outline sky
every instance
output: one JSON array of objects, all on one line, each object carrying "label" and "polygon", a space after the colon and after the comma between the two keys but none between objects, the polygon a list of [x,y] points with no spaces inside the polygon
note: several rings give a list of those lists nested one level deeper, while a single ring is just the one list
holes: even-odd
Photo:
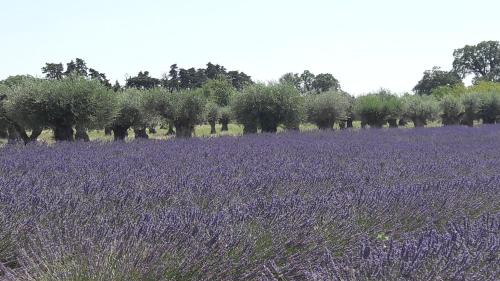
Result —
[{"label": "sky", "polygon": [[398,93],[409,92],[422,76],[422,72],[435,66],[450,70],[453,59],[453,50],[487,40],[500,40],[500,0],[414,0],[306,0],[299,1],[289,0],[188,0],[168,1],[54,0],[0,0],[0,80],[12,75],[27,74],[42,77],[41,68],[47,62],[66,63],[77,57],[85,60],[88,66],[106,74],[110,80],[123,82],[126,76],[132,76],[145,69],[158,79],[175,63],[184,68],[205,66],[207,62],[221,64],[229,70],[243,71],[258,81],[273,81],[288,72],[301,72],[306,69],[315,74],[332,73],[340,82],[342,89],[354,95],[358,95],[386,88]]}]

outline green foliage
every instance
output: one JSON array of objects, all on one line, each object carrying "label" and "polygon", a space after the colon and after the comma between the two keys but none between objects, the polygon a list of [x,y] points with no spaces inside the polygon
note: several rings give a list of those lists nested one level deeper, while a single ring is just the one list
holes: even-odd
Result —
[{"label": "green foliage", "polygon": [[282,124],[290,128],[298,128],[303,112],[303,100],[300,96],[298,91],[291,85],[287,84],[272,84],[268,85],[260,84],[256,84],[246,88],[241,94],[236,95],[232,104],[232,108],[236,119],[239,123],[244,125],[244,129],[245,133],[256,133],[259,127],[265,132],[276,132],[279,125]]},{"label": "green foliage", "polygon": [[316,93],[325,92],[331,90],[336,91],[340,91],[340,83],[332,74],[328,73],[324,73],[315,75],[308,70],[304,70],[302,74],[294,73],[287,73],[282,76],[278,81],[282,84],[286,84],[291,85],[303,94],[312,93]]},{"label": "green foliage", "polygon": [[291,73],[291,72],[283,75],[279,80],[280,83],[283,84],[289,84],[293,86],[298,90],[301,91],[301,85],[302,81],[300,76],[296,73]]},{"label": "green foliage", "polygon": [[4,80],[0,81],[0,90],[3,88],[4,93],[8,87],[13,87],[21,84],[25,81],[27,80],[34,79],[34,77],[30,75],[16,75],[14,76],[10,76]]},{"label": "green foliage", "polygon": [[219,120],[220,116],[220,107],[216,104],[212,102],[208,102],[207,104],[206,102],[204,114],[205,118],[204,119],[209,123],[215,123]]},{"label": "green foliage", "polygon": [[233,120],[233,114],[232,110],[230,106],[225,106],[227,107],[223,107],[219,108],[219,111],[220,117],[219,121],[222,126],[221,130],[224,131],[228,131],[229,129],[228,125],[232,118]]},{"label": "green foliage", "polygon": [[112,125],[126,128],[141,127],[147,126],[149,117],[149,110],[150,110],[147,106],[145,97],[148,93],[146,91],[135,89],[127,89],[117,94],[116,103],[117,113],[113,121]]},{"label": "green foliage", "polygon": [[479,112],[481,104],[481,101],[480,96],[474,93],[467,93],[461,97],[461,99],[463,106],[464,113],[463,117],[463,121],[462,121],[464,125],[473,126],[473,124],[474,120],[479,119]]},{"label": "green foliage", "polygon": [[151,118],[159,117],[168,123],[173,123],[176,129],[175,133],[177,137],[191,137],[195,125],[203,121],[203,116],[207,117],[205,104],[206,102],[202,89],[190,90],[186,90],[178,92],[170,92],[164,89],[154,89],[147,92],[144,103],[146,108],[151,112]]},{"label": "green foliage", "polygon": [[462,101],[459,97],[449,95],[443,97],[439,103],[442,112],[441,116],[443,125],[457,125],[460,123],[461,119],[464,114],[465,109],[464,105]]},{"label": "green foliage", "polygon": [[403,116],[413,121],[415,127],[421,127],[427,125],[427,121],[431,121],[436,119],[439,113],[439,105],[436,99],[432,96],[407,95],[402,98],[403,100]]},{"label": "green foliage", "polygon": [[84,130],[90,128],[101,128],[110,122],[114,115],[114,98],[112,93],[98,81],[85,79],[80,77],[71,77],[58,80],[26,79],[14,86],[9,88],[5,104],[6,114],[11,120],[24,129],[38,129],[47,127],[54,129],[56,140],[73,140],[73,134],[72,128],[78,126]]},{"label": "green foliage", "polygon": [[340,86],[339,82],[332,74],[328,73],[323,73],[317,75],[312,83],[312,87],[318,92],[325,92],[331,90],[336,91],[340,91]]},{"label": "green foliage", "polygon": [[415,93],[421,95],[430,95],[434,89],[445,86],[448,87],[452,87],[456,85],[464,85],[459,75],[451,71],[442,71],[439,67],[435,67],[431,70],[425,71],[423,77],[414,88]]},{"label": "green foliage", "polygon": [[46,67],[42,67],[42,73],[45,74],[46,78],[49,79],[61,79],[63,78],[63,74],[64,68],[62,63],[46,63]]},{"label": "green foliage", "polygon": [[470,74],[474,75],[474,82],[483,81],[493,81],[500,82],[500,41],[483,41],[476,45],[467,45],[462,48],[455,50],[453,54],[454,57],[453,66],[454,71],[464,77]]},{"label": "green foliage", "polygon": [[8,120],[6,117],[6,112],[4,106],[4,102],[7,96],[7,92],[8,88],[7,86],[1,83],[0,84],[0,138],[6,138],[8,135]]},{"label": "green foliage", "polygon": [[198,90],[188,90],[184,91],[171,93],[172,111],[171,119],[173,122],[176,129],[176,137],[191,137],[195,125],[202,121],[205,104],[202,91]]},{"label": "green foliage", "polygon": [[204,97],[208,100],[222,107],[229,105],[231,98],[235,93],[235,89],[229,81],[223,77],[220,77],[215,79],[211,79],[204,83],[202,87]]},{"label": "green foliage", "polygon": [[483,81],[479,81],[479,82],[467,88],[468,92],[475,93],[494,92],[500,92],[500,82]]},{"label": "green foliage", "polygon": [[339,93],[335,91],[329,91],[321,94],[308,96],[306,100],[306,112],[308,121],[317,125],[319,129],[332,129],[335,122],[341,118],[345,118],[347,113],[347,109],[349,105],[349,101],[346,96]]},{"label": "green foliage", "polygon": [[144,72],[140,71],[137,76],[127,78],[125,86],[127,88],[147,89],[151,89],[156,87],[160,85],[160,80],[156,78],[154,78],[150,76],[148,71],[144,71]]},{"label": "green foliage", "polygon": [[220,118],[223,119],[227,120],[229,122],[232,118],[233,120],[233,115],[232,108],[229,106],[225,106],[227,107],[221,107],[219,108]]},{"label": "green foliage", "polygon": [[496,122],[500,116],[500,92],[485,92],[483,93],[479,93],[480,99],[480,105],[478,115],[483,121],[483,123],[488,124],[492,124]]},{"label": "green foliage", "polygon": [[220,112],[220,107],[216,104],[212,102],[208,102],[205,106],[204,119],[208,122],[211,127],[211,134],[215,134],[216,133],[216,129],[215,124],[216,126],[217,121],[219,121],[221,115]]},{"label": "green foliage", "polygon": [[377,93],[362,96],[357,98],[355,108],[354,110],[361,120],[362,124],[366,124],[372,127],[380,128],[381,127],[390,120],[394,127],[395,119],[399,118],[401,114],[403,105],[400,99],[392,94],[388,91],[383,89]]},{"label": "green foliage", "polygon": [[46,78],[52,80],[58,80],[71,77],[78,76],[82,78],[86,78],[96,80],[98,81],[108,88],[112,88],[111,84],[104,73],[101,73],[95,69],[91,68],[88,68],[86,63],[83,59],[77,58],[74,60],[72,60],[65,65],[67,66],[65,71],[62,63],[46,63],[46,66],[42,68],[42,73],[44,73]]},{"label": "green foliage", "polygon": [[189,90],[185,91],[172,93],[173,111],[173,120],[175,121],[186,122],[194,125],[201,121],[203,111],[205,103],[205,101],[200,91],[198,90]]},{"label": "green foliage", "polygon": [[431,95],[435,97],[437,99],[441,99],[445,96],[449,96],[447,95],[458,97],[463,96],[468,91],[466,87],[462,84],[454,84],[456,85],[448,86],[440,86],[432,90]]},{"label": "green foliage", "polygon": [[302,84],[302,92],[304,93],[309,92],[313,90],[313,84],[315,77],[315,75],[308,70],[304,70],[304,71],[300,76]]}]

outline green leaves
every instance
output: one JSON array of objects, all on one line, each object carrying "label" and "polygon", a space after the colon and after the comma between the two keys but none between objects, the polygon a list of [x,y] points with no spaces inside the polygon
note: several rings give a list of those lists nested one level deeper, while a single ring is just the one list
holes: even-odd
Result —
[{"label": "green leaves", "polygon": [[360,117],[362,122],[373,127],[381,128],[389,119],[396,119],[400,117],[403,109],[403,103],[397,96],[393,95],[388,91],[383,89],[376,93],[356,98],[355,112]]},{"label": "green leaves", "polygon": [[481,80],[484,81],[495,81],[500,82],[500,41],[483,41],[476,45],[467,45],[462,48],[455,50],[453,54],[454,58],[453,65],[453,70],[463,78],[470,74],[474,74],[474,80],[477,81]]},{"label": "green leaves", "polygon": [[307,120],[317,125],[321,129],[331,129],[336,121],[340,119],[345,119],[347,116],[347,109],[349,105],[349,100],[346,96],[334,91],[331,91],[316,95],[308,96],[306,100],[306,108]]},{"label": "green leaves", "polygon": [[231,98],[235,95],[236,91],[230,82],[226,79],[222,77],[217,78],[209,80],[203,84],[202,89],[204,97],[208,100],[220,106],[225,106],[229,105]]},{"label": "green leaves", "polygon": [[288,127],[297,127],[302,118],[303,110],[303,99],[293,85],[287,84],[272,84],[268,85],[262,84],[256,84],[245,88],[244,92],[237,95],[232,103],[232,108],[236,119],[239,123],[244,125],[246,129],[251,128],[247,133],[255,133],[259,126],[263,132],[276,132],[278,125],[282,124]]},{"label": "green leaves", "polygon": [[403,100],[403,117],[410,119],[414,123],[415,127],[421,127],[426,125],[428,120],[435,120],[439,113],[439,105],[437,101],[434,97],[430,96],[407,95],[402,98]]}]

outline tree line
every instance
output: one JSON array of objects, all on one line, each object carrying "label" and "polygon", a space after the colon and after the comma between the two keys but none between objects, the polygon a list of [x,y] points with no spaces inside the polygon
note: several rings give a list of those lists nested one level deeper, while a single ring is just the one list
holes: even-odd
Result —
[{"label": "tree line", "polygon": [[[48,63],[42,68],[44,79],[24,75],[12,76],[0,82],[0,137],[8,138],[12,144],[21,141],[28,143],[35,141],[44,129],[51,129],[56,141],[89,140],[88,130],[103,129],[117,140],[124,140],[131,129],[137,138],[148,138],[148,133],[154,133],[156,126],[165,126],[178,137],[191,137],[196,124],[209,123],[213,134],[216,124],[220,122],[223,131],[228,129],[228,123],[233,122],[243,125],[244,133],[276,132],[279,126],[289,130],[297,130],[302,122],[314,123],[320,129],[332,129],[336,123],[341,129],[352,127],[355,120],[359,120],[362,127],[398,127],[410,122],[416,127],[425,126],[429,121],[440,120],[445,125],[473,125],[475,120],[485,123],[496,123],[500,116],[500,55],[498,41],[485,41],[477,45],[455,50],[452,71],[444,71],[438,68],[424,72],[423,77],[414,88],[415,95],[407,94],[400,96],[383,89],[360,97],[354,97],[342,90],[339,82],[332,74],[326,73],[316,75],[306,70],[302,73],[285,73],[278,82],[256,83],[245,73],[237,71],[228,71],[222,66],[208,63],[206,68],[180,68],[175,64],[170,67],[170,71],[160,79],[151,77],[147,71],[140,71],[137,76],[127,78],[123,87],[117,82],[112,85],[105,74],[87,66],[84,60],[78,58],[66,64],[66,70],[62,64]],[[468,75],[473,75],[473,86],[465,87],[462,81]]]}]

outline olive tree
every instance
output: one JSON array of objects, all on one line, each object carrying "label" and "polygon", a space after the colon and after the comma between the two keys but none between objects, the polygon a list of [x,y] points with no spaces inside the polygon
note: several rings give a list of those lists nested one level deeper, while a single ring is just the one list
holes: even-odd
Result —
[{"label": "olive tree", "polygon": [[381,90],[380,92],[357,97],[354,110],[356,114],[361,120],[362,127],[368,125],[371,127],[380,128],[388,122],[390,127],[397,127],[397,119],[401,117],[403,105],[401,99],[393,95],[386,90]]},{"label": "olive tree", "polygon": [[339,93],[335,91],[329,91],[316,95],[311,95],[306,98],[306,113],[308,121],[317,125],[319,129],[332,129],[335,122],[341,119],[347,119],[347,109],[349,105],[349,101],[346,96]]},{"label": "olive tree", "polygon": [[435,120],[439,113],[439,105],[436,99],[432,96],[407,95],[402,98],[403,100],[403,116],[411,120],[415,127],[422,127],[426,125],[428,121]]},{"label": "olive tree", "polygon": [[461,97],[461,100],[463,107],[464,112],[463,117],[461,123],[468,126],[472,127],[474,123],[474,120],[479,119],[480,119],[479,115],[479,111],[481,104],[480,96],[478,94],[474,93],[467,93]]},{"label": "olive tree", "polygon": [[448,125],[459,125],[464,114],[465,108],[460,98],[453,96],[444,96],[439,103],[441,111],[441,117],[443,125],[447,126]]},{"label": "olive tree", "polygon": [[[87,129],[94,128],[101,128],[113,118],[113,95],[109,90],[96,80],[90,80],[79,77],[70,77],[59,80],[27,79],[23,82],[10,88],[7,92],[5,106],[6,115],[12,126],[25,142],[35,140],[44,128],[51,128],[54,132],[55,141],[71,141],[75,140],[74,129],[76,129],[76,139],[88,140]],[[25,130],[31,130],[32,135],[28,137]]]},{"label": "olive tree", "polygon": [[149,92],[149,93],[146,97],[146,106],[153,113],[174,125],[176,137],[183,138],[191,137],[194,130],[195,125],[202,121],[205,110],[205,100],[201,89],[190,90],[186,90],[178,92],[170,92],[163,89],[157,89]]},{"label": "olive tree", "polygon": [[[0,126],[3,131],[3,135],[8,138],[8,143],[16,143],[21,140],[26,144],[35,141],[42,131],[45,124],[44,119],[44,115],[41,108],[35,104],[35,92],[42,91],[41,81],[30,78],[26,78],[18,81],[14,84],[8,86],[2,83],[0,89]],[[30,130],[32,135],[27,135]]]},{"label": "olive tree", "polygon": [[112,129],[115,141],[123,141],[128,135],[128,131],[131,127],[135,133],[137,138],[148,138],[146,131],[145,131],[148,124],[148,110],[145,102],[145,98],[146,91],[137,89],[131,88],[117,94],[116,103],[116,108],[117,112],[114,119],[111,124]]},{"label": "olive tree", "polygon": [[482,120],[484,124],[493,124],[497,121],[500,116],[500,92],[485,92],[479,94],[480,98],[480,103],[478,115]]},{"label": "olive tree", "polygon": [[244,126],[244,134],[257,133],[258,127],[264,132],[276,132],[279,125],[283,125],[288,128],[297,129],[303,114],[303,100],[296,88],[288,84],[254,84],[244,89],[242,93],[236,95],[232,103],[233,112],[237,121]]},{"label": "olive tree", "polygon": [[232,118],[232,110],[230,106],[227,106],[219,108],[220,123],[222,127],[221,126],[221,131],[224,132],[224,131],[228,131],[228,125],[230,121]]},{"label": "olive tree", "polygon": [[172,117],[173,123],[175,127],[176,133],[176,137],[188,138],[192,136],[193,131],[196,124],[200,123],[201,119],[202,119],[205,105],[205,100],[199,90],[188,90],[180,92],[172,92]]},{"label": "olive tree", "polygon": [[210,134],[216,134],[216,123],[220,118],[220,107],[216,104],[212,102],[208,102],[205,106],[205,119],[209,124],[211,128]]},{"label": "olive tree", "polygon": [[7,96],[7,92],[8,88],[7,86],[1,83],[0,84],[0,138],[7,138],[8,136],[8,125],[9,125],[8,121],[6,117],[6,114],[4,106],[4,102]]},{"label": "olive tree", "polygon": [[[232,98],[235,95],[236,91],[231,82],[224,77],[219,77],[215,79],[211,79],[204,83],[202,87],[203,95],[210,104],[212,110],[215,103],[219,108],[226,107],[229,105]],[[223,119],[221,114],[218,120],[222,126],[222,131],[227,131],[228,125],[230,121],[230,114],[225,114]]]}]

